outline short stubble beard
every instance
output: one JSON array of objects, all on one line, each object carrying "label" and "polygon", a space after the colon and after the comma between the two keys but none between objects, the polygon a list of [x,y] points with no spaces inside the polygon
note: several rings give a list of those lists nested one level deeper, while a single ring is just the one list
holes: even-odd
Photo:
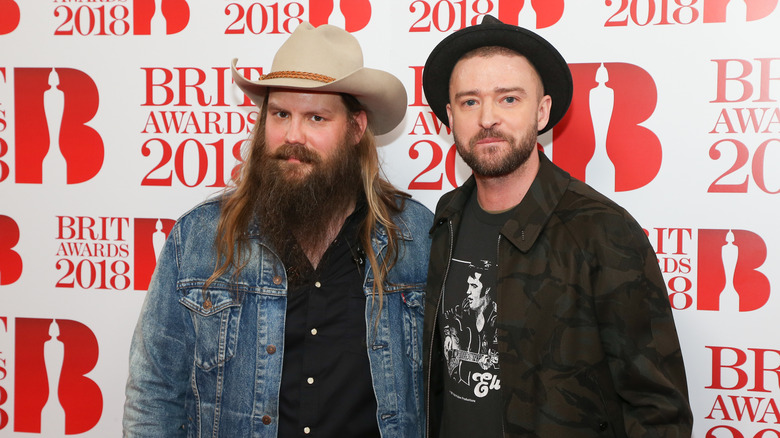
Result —
[{"label": "short stubble beard", "polygon": [[[467,148],[461,140],[453,131],[456,148],[464,161],[476,175],[488,177],[499,177],[507,175],[513,172],[525,163],[536,148],[537,140],[537,131],[531,127],[522,135],[519,142],[513,137],[494,128],[483,129],[476,135],[469,140]],[[489,146],[489,150],[485,151],[481,154],[476,153],[477,142],[487,138],[499,138],[508,143],[508,151],[499,157],[501,146]]]}]

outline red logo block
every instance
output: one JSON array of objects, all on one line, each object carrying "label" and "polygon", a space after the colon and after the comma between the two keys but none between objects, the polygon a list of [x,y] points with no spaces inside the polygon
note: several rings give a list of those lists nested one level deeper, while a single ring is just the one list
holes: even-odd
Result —
[{"label": "red logo block", "polygon": [[370,20],[372,8],[369,0],[341,0],[339,11],[334,11],[334,4],[333,0],[309,1],[309,20],[312,25],[316,27],[325,24],[340,24],[335,16],[343,17],[343,27],[349,32],[356,32],[366,27]]},{"label": "red logo block", "polygon": [[[575,88],[572,103],[566,115],[553,130],[553,147],[554,161],[577,178],[586,182],[586,167],[596,151],[597,141],[595,126],[602,124],[605,129],[605,137],[597,140],[605,143],[607,156],[614,167],[614,191],[626,191],[638,189],[650,183],[659,172],[662,159],[662,145],[654,132],[640,125],[653,114],[657,103],[657,89],[653,78],[639,66],[623,63],[603,63],[607,75],[599,73],[602,64],[589,64],[570,64]],[[601,108],[591,109],[593,91],[599,89],[606,92],[610,110],[605,111]],[[608,76],[608,80],[597,80],[598,77]]]},{"label": "red logo block", "polygon": [[16,318],[16,358],[15,365],[14,432],[43,433],[48,436],[80,434],[89,430],[97,424],[102,414],[103,398],[100,388],[93,380],[85,376],[97,363],[99,354],[96,336],[87,326],[77,321],[57,319]]},{"label": "red logo block", "polygon": [[539,29],[550,27],[558,22],[562,16],[564,11],[564,0],[531,0],[509,1],[504,0],[498,3],[498,17],[502,22],[513,25],[520,24],[518,18],[520,13],[524,9],[532,8],[535,13],[536,21],[536,28]]},{"label": "red logo block", "polygon": [[[78,70],[67,68],[16,68],[14,85],[16,108],[15,124],[16,136],[16,183],[41,183],[47,172],[60,173],[67,167],[67,184],[83,183],[96,175],[102,167],[104,155],[103,141],[97,131],[86,125],[97,113],[99,99],[97,87],[89,76]],[[53,162],[50,168],[44,161]]]},{"label": "red logo block", "polygon": [[13,249],[19,241],[20,233],[17,223],[9,217],[4,215],[0,215],[0,285],[8,285],[13,283],[19,279],[22,273],[23,263],[20,255]]},{"label": "red logo block", "polygon": [[20,22],[20,10],[18,4],[13,0],[0,0],[0,35],[8,34],[14,31]]},{"label": "red logo block", "polygon": [[735,309],[722,309],[722,295],[735,290],[738,295],[738,310],[742,312],[756,310],[762,307],[768,302],[770,294],[770,284],[768,278],[758,270],[765,262],[767,255],[767,247],[762,238],[753,232],[742,230],[699,230],[698,245],[698,277],[697,310],[737,310]]},{"label": "red logo block", "polygon": [[[743,11],[729,11],[729,3],[736,4],[741,3],[730,0],[704,0],[702,19],[704,23],[716,23],[744,21],[755,21],[766,17],[773,12],[777,5],[778,0],[744,0],[745,6]],[[734,16],[737,12],[742,16]]]},{"label": "red logo block", "polygon": [[153,22],[159,22],[164,24],[164,30],[166,34],[175,34],[184,30],[189,22],[190,14],[189,6],[186,0],[163,0],[159,2],[161,11],[155,10],[155,0],[134,0],[133,5],[133,33],[136,35],[149,35],[153,33]]},{"label": "red logo block", "polygon": [[161,249],[176,220],[166,219],[150,219],[136,218],[134,221],[134,290],[147,290],[153,273],[156,267],[157,258]]}]

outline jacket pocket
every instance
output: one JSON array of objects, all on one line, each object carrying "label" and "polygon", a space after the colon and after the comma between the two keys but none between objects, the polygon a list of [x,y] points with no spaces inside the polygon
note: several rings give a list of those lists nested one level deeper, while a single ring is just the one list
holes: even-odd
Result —
[{"label": "jacket pocket", "polygon": [[238,336],[239,322],[241,306],[234,293],[227,290],[211,289],[204,293],[201,286],[194,286],[183,290],[183,295],[180,301],[190,312],[195,332],[195,345],[194,360],[197,367],[207,371],[230,360],[235,354]]}]

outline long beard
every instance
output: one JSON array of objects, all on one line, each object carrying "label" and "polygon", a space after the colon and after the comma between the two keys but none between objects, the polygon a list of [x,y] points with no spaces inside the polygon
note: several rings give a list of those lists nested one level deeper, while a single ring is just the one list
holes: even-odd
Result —
[{"label": "long beard", "polygon": [[[471,138],[466,146],[458,136],[454,135],[455,144],[458,152],[475,174],[488,177],[498,177],[507,175],[517,169],[525,163],[536,148],[537,140],[537,133],[535,129],[530,129],[523,133],[519,141],[514,137],[503,133],[495,129],[483,129],[478,134]],[[499,150],[484,151],[479,156],[475,151],[477,142],[486,138],[501,138],[509,144],[509,150],[503,152]],[[493,147],[497,149],[501,147]]]},{"label": "long beard", "polygon": [[[302,273],[311,269],[311,264],[305,254],[307,250],[325,247],[330,243],[322,241],[334,223],[334,219],[344,214],[347,207],[353,203],[362,190],[359,159],[355,147],[349,146],[345,138],[333,155],[325,159],[315,152],[300,145],[283,145],[272,154],[265,151],[258,169],[261,185],[255,210],[263,231],[264,236],[279,253],[286,266],[294,272]],[[285,161],[292,156],[302,162],[294,164]],[[306,174],[304,167],[311,167],[310,172]]]}]

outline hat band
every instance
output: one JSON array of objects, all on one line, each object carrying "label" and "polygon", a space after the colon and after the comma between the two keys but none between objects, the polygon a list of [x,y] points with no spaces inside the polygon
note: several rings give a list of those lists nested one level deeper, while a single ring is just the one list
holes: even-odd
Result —
[{"label": "hat band", "polygon": [[261,77],[261,80],[281,78],[307,79],[325,83],[330,83],[335,81],[335,78],[324,75],[314,73],[295,71],[278,71],[276,72],[272,72],[268,74]]}]

